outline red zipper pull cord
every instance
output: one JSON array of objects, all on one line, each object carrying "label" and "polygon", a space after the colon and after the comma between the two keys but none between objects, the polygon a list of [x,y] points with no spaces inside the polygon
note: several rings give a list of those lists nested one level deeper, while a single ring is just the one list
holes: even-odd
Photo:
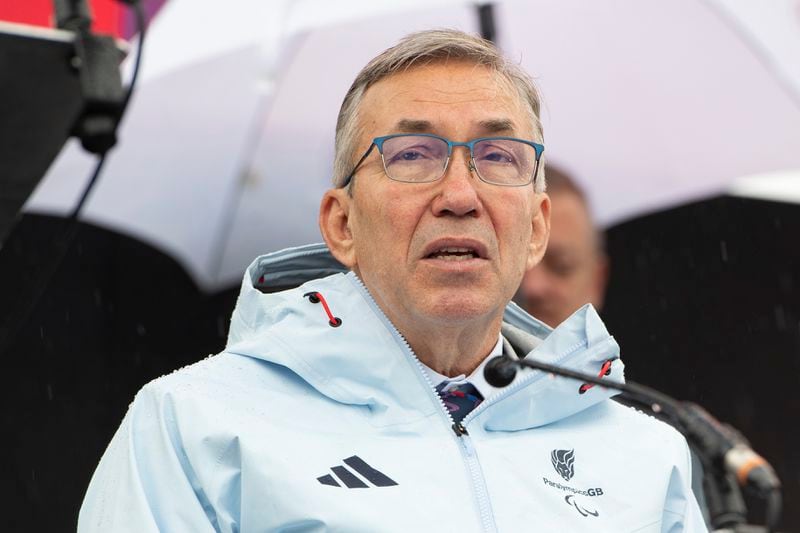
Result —
[{"label": "red zipper pull cord", "polygon": [[332,327],[338,327],[342,324],[342,320],[338,317],[335,317],[332,313],[325,299],[319,292],[314,291],[303,294],[303,296],[308,298],[311,303],[322,303],[324,310],[328,316],[329,320],[328,324]]},{"label": "red zipper pull cord", "polygon": [[[613,361],[610,359],[603,363],[598,377],[601,378],[610,374]],[[579,394],[583,394],[595,386],[595,384],[585,383],[580,386],[578,390]]]}]

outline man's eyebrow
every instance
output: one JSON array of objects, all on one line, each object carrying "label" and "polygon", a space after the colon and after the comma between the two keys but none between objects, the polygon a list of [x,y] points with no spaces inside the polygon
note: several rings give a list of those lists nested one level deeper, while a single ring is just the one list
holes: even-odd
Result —
[{"label": "man's eyebrow", "polygon": [[[426,120],[408,119],[401,119],[396,125],[396,130],[401,132],[410,133],[425,133],[433,131],[433,126],[431,122]],[[514,122],[509,119],[489,119],[479,122],[479,128],[489,134],[508,133],[514,131]]]},{"label": "man's eyebrow", "polygon": [[396,130],[399,131],[409,133],[422,133],[431,132],[433,128],[432,123],[425,120],[405,119],[401,119],[396,126]]},{"label": "man's eyebrow", "polygon": [[481,121],[479,124],[481,129],[489,133],[506,133],[514,131],[514,123],[509,119],[491,119],[489,120]]}]

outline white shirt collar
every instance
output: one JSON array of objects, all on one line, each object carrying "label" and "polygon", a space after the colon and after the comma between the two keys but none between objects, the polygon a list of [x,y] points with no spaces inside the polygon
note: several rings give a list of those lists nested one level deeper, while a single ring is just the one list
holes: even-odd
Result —
[{"label": "white shirt collar", "polygon": [[501,335],[498,335],[498,340],[494,347],[475,370],[468,376],[464,374],[453,377],[447,377],[433,370],[420,361],[424,370],[432,383],[436,386],[443,382],[448,382],[444,390],[451,386],[467,382],[471,383],[480,393],[485,399],[502,389],[489,385],[486,381],[483,374],[484,368],[488,361],[496,356],[502,355],[503,349],[503,340]]}]

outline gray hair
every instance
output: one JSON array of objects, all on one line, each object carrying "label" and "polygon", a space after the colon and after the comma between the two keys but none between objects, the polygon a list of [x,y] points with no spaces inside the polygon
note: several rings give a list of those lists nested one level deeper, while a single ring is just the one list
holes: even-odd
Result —
[{"label": "gray hair", "polygon": [[[528,104],[533,132],[537,141],[543,141],[543,129],[539,118],[540,108],[540,96],[530,76],[522,70],[520,66],[507,60],[491,42],[458,30],[439,29],[417,32],[406,36],[396,45],[386,50],[369,62],[356,77],[345,97],[338,116],[335,139],[334,186],[341,187],[356,160],[357,143],[362,134],[358,113],[363,98],[368,88],[379,81],[395,73],[407,70],[413,66],[451,59],[472,61],[477,65],[489,67],[513,86],[518,92],[520,99]],[[545,182],[542,160],[534,187],[537,192],[544,192]]]}]

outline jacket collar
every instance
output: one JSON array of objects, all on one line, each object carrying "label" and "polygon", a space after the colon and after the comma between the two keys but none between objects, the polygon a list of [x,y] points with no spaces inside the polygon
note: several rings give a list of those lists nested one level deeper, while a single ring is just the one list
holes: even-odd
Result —
[{"label": "jacket collar", "polygon": [[[433,389],[407,343],[376,304],[357,276],[335,261],[323,244],[317,244],[284,250],[256,258],[246,273],[233,317],[226,351],[264,360],[284,367],[325,396],[335,401],[367,409],[374,425],[392,425],[436,415],[442,411]],[[502,334],[519,357],[528,357],[596,375],[606,359],[618,359],[618,348],[591,306],[584,306],[554,331],[511,302],[505,310]],[[551,379],[540,372],[520,372],[509,387],[486,401],[472,416],[485,430],[508,431],[540,426],[576,413],[610,396],[609,391],[596,387],[585,394],[578,394],[579,383],[566,379]],[[342,319],[341,327],[332,327],[321,303],[313,303],[306,295],[311,292],[320,292],[334,315]],[[622,363],[613,363],[609,379],[622,380]],[[279,292],[268,292],[285,287],[296,287]]]}]

